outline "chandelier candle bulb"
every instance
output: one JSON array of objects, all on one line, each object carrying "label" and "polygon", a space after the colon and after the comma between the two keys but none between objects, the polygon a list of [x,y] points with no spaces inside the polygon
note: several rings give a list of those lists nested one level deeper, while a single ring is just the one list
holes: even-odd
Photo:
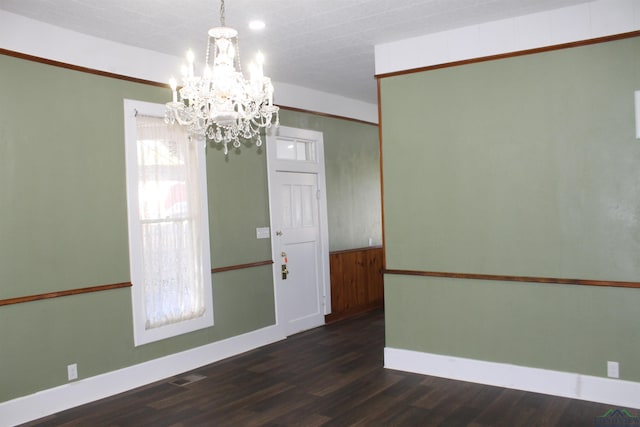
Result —
[{"label": "chandelier candle bulb", "polygon": [[186,55],[188,63],[188,69],[189,77],[192,78],[194,77],[194,58],[195,60],[194,54],[192,50],[188,50]]},{"label": "chandelier candle bulb", "polygon": [[256,60],[258,73],[258,78],[263,80],[264,76],[263,66],[264,62],[264,56],[260,51],[256,56]]},{"label": "chandelier candle bulb", "polygon": [[171,88],[172,92],[172,101],[173,103],[177,103],[177,82],[175,78],[171,77],[169,81],[169,84]]}]

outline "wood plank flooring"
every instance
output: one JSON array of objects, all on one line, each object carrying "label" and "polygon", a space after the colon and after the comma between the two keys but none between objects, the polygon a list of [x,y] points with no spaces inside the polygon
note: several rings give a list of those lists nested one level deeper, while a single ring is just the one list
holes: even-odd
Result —
[{"label": "wood plank flooring", "polygon": [[[518,426],[594,426],[595,417],[602,415],[612,406],[389,370],[383,368],[384,316],[382,311],[374,311],[354,318],[302,333],[280,342],[200,368],[192,372],[54,415],[24,425],[33,426],[282,426],[467,426],[471,427]],[[206,377],[185,385],[174,385],[171,381],[183,379],[189,373]]]}]

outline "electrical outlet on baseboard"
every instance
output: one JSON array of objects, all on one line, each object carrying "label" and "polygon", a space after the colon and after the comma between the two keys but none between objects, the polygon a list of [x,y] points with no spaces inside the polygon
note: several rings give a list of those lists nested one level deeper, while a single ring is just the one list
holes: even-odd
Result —
[{"label": "electrical outlet on baseboard", "polygon": [[68,376],[68,380],[70,381],[75,380],[79,377],[78,376],[77,364],[74,363],[67,366]]},{"label": "electrical outlet on baseboard", "polygon": [[607,376],[611,378],[619,378],[619,362],[612,361],[608,361],[607,364]]}]

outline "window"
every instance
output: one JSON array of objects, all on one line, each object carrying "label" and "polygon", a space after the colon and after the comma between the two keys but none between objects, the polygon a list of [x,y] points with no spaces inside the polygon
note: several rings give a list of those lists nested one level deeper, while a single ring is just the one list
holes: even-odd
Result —
[{"label": "window", "polygon": [[308,141],[296,139],[284,138],[285,137],[277,137],[276,154],[277,159],[284,160],[304,161],[315,162],[315,145],[313,141]]},{"label": "window", "polygon": [[184,127],[164,123],[164,105],[125,100],[125,141],[130,255],[135,346],[192,331],[213,325],[213,307],[212,300],[205,156],[203,144],[191,140]]}]

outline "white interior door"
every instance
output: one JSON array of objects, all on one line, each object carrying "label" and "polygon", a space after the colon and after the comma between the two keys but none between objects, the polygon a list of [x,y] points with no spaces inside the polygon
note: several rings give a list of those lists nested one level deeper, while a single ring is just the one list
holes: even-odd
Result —
[{"label": "white interior door", "polygon": [[318,132],[282,127],[267,137],[267,151],[269,162],[269,184],[271,213],[272,247],[274,262],[274,279],[277,321],[287,336],[305,330],[324,324],[324,315],[330,312],[329,300],[328,241],[323,157],[322,134]]},{"label": "white interior door", "polygon": [[276,172],[273,199],[274,204],[273,219],[275,247],[276,285],[280,319],[287,335],[318,326],[324,323],[322,283],[319,268],[321,264],[320,253],[317,187],[317,174],[290,172]]}]

